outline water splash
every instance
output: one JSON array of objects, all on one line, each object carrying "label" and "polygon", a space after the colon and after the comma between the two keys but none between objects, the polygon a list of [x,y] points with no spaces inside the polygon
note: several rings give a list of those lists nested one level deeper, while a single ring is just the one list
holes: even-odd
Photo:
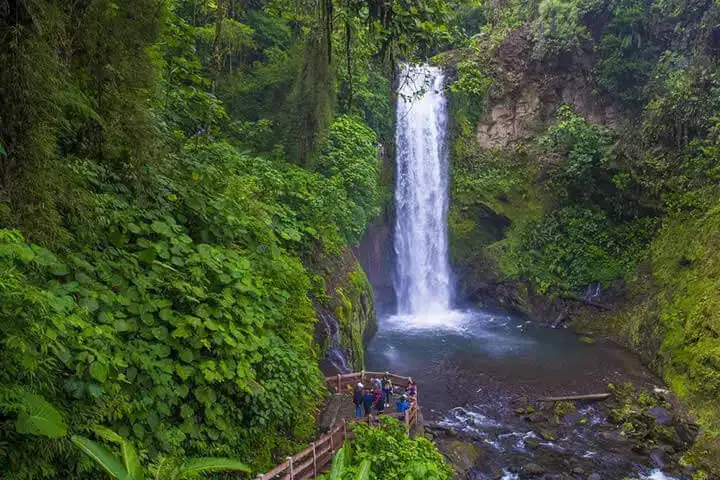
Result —
[{"label": "water splash", "polygon": [[640,476],[641,480],[677,480],[676,477],[672,477],[659,470],[658,468]]},{"label": "water splash", "polygon": [[321,309],[318,314],[322,321],[329,341],[329,345],[326,351],[326,358],[335,369],[341,373],[349,373],[350,369],[347,358],[347,354],[341,344],[339,321],[333,315]]},{"label": "water splash", "polygon": [[426,313],[412,314],[400,314],[387,317],[384,321],[383,328],[387,330],[414,331],[434,330],[453,331],[461,333],[467,331],[470,321],[474,316],[470,313],[455,310],[435,311],[431,311]]},{"label": "water splash", "polygon": [[395,285],[399,314],[412,314],[447,311],[450,307],[451,291],[447,227],[448,191],[447,153],[445,143],[446,119],[446,99],[443,91],[444,79],[441,69],[425,65],[405,65],[402,70],[397,109],[396,143],[397,147],[396,216],[394,247],[397,259]]}]

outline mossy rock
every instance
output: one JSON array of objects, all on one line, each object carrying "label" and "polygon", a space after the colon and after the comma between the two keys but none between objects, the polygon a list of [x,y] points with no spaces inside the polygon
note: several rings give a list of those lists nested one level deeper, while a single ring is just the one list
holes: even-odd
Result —
[{"label": "mossy rock", "polygon": [[583,336],[579,338],[579,340],[580,342],[587,345],[591,345],[596,343],[595,339],[591,338],[593,337],[585,336]]},{"label": "mossy rock", "polygon": [[538,434],[543,440],[547,441],[552,442],[556,441],[557,438],[555,433],[549,430],[545,429],[538,430]]},{"label": "mossy rock", "polygon": [[458,440],[454,440],[444,445],[442,449],[449,461],[457,472],[461,474],[471,469],[479,464],[484,454],[484,450],[477,444],[470,442],[465,442]]},{"label": "mossy rock", "polygon": [[577,412],[577,408],[574,403],[567,401],[560,401],[555,404],[554,408],[554,412],[556,420],[559,423],[566,415],[571,414]]},{"label": "mossy rock", "polygon": [[521,415],[526,415],[531,414],[535,412],[535,408],[531,405],[529,405],[525,406],[519,407],[514,410],[516,414]]}]

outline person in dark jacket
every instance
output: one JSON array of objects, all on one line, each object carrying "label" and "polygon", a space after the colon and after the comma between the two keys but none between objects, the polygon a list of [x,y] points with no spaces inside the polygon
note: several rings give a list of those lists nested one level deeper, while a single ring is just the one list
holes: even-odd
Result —
[{"label": "person in dark jacket", "polygon": [[365,415],[369,417],[371,414],[372,407],[375,401],[376,397],[373,393],[370,388],[366,388],[364,392],[363,399],[363,404]]},{"label": "person in dark jacket", "polygon": [[362,383],[358,383],[355,389],[353,398],[353,402],[355,406],[356,412],[356,418],[361,418],[362,416],[363,399],[364,393],[364,387]]},{"label": "person in dark jacket", "polygon": [[381,382],[383,394],[384,399],[385,407],[389,407],[391,403],[392,399],[392,395],[393,387],[392,382],[389,377],[389,373],[386,372]]},{"label": "person in dark jacket", "polygon": [[413,378],[409,378],[409,381],[406,387],[405,392],[410,398],[415,397],[415,396],[417,392],[417,387],[416,383],[411,379]]},{"label": "person in dark jacket", "polygon": [[380,390],[375,393],[375,397],[374,404],[377,410],[378,415],[383,414],[384,412],[384,398],[382,390]]}]

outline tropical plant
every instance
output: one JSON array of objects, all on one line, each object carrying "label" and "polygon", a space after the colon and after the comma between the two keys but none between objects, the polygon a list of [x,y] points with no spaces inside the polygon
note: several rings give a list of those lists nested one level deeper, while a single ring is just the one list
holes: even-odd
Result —
[{"label": "tropical plant", "polygon": [[358,468],[352,468],[352,449],[346,444],[337,451],[332,462],[331,471],[323,477],[327,480],[342,480],[344,476],[347,480],[369,480],[370,476],[370,468],[371,462],[368,460],[363,461]]},{"label": "tropical plant", "polygon": [[[109,442],[119,445],[121,452],[121,458],[119,458],[107,447],[85,437],[75,435],[71,437],[72,442],[112,477],[119,480],[142,480],[146,478],[145,471],[140,463],[137,452],[130,442],[111,430],[103,427],[96,427],[92,430],[100,437]],[[155,469],[154,479],[159,480],[182,480],[192,478],[205,473],[225,471],[237,471],[246,472],[250,470],[244,463],[228,458],[221,458],[203,457],[204,458],[181,459],[170,458],[161,460]]]},{"label": "tropical plant", "polygon": [[15,422],[15,429],[18,433],[53,438],[59,438],[65,436],[67,432],[67,426],[61,413],[41,396],[18,388],[0,388],[0,409],[6,416],[9,412],[16,414]]}]

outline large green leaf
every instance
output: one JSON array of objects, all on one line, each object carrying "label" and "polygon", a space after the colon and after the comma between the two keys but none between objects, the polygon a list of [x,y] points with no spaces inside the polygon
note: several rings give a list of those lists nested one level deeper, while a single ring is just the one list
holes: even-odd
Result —
[{"label": "large green leaf", "polygon": [[72,436],[71,441],[103,468],[109,474],[114,478],[121,480],[134,480],[130,475],[120,460],[104,446],[87,438],[79,436]]},{"label": "large green leaf", "polygon": [[370,474],[370,470],[371,464],[370,460],[364,460],[361,465],[359,470],[355,478],[355,480],[369,480]]},{"label": "large green leaf", "polygon": [[134,480],[142,480],[144,477],[144,472],[139,460],[137,453],[131,442],[122,437],[115,432],[105,427],[100,426],[96,426],[93,430],[97,435],[111,442],[119,444],[121,447],[124,465],[126,470],[129,474],[129,479]]},{"label": "large green leaf", "polygon": [[56,438],[64,436],[67,432],[67,428],[59,411],[39,395],[24,393],[20,398],[21,403],[16,424],[16,429],[19,433],[45,436],[51,438]]},{"label": "large green leaf", "polygon": [[197,474],[224,471],[236,471],[249,472],[250,468],[246,465],[240,462],[230,458],[201,457],[187,460],[181,467],[179,475],[180,478],[187,478]]},{"label": "large green leaf", "polygon": [[342,446],[335,455],[332,462],[332,466],[330,474],[330,480],[341,480],[345,467],[345,461],[346,457],[345,452],[346,447]]}]

